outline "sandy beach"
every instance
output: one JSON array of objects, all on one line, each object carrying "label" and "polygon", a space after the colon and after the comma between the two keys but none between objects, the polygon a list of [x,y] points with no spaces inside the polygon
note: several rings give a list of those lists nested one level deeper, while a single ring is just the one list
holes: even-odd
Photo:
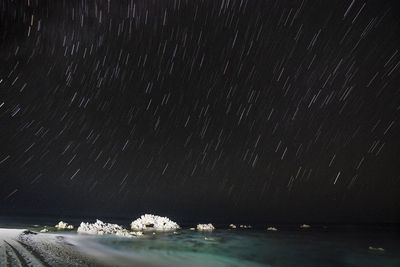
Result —
[{"label": "sandy beach", "polygon": [[0,229],[0,265],[5,266],[72,266],[70,265],[79,266],[98,265],[105,266],[92,256],[81,252],[73,245],[67,242],[62,235],[44,234],[35,233],[27,230],[13,229]]},{"label": "sandy beach", "polygon": [[150,264],[138,259],[127,257],[106,249],[100,245],[89,241],[86,236],[74,236],[58,234],[43,234],[21,229],[8,229],[0,228],[0,266],[157,266],[158,264]]}]

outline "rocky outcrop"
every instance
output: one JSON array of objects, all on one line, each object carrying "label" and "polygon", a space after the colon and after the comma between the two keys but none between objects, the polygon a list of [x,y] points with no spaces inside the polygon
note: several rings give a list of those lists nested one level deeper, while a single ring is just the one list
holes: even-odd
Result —
[{"label": "rocky outcrop", "polygon": [[119,225],[115,224],[105,223],[99,220],[98,220],[94,223],[86,223],[82,222],[77,230],[78,233],[85,234],[101,235],[108,234],[114,234],[118,236],[127,237],[133,237],[142,235],[142,232],[131,232]]},{"label": "rocky outcrop", "polygon": [[151,230],[166,231],[175,230],[180,228],[178,224],[177,223],[170,220],[169,218],[165,217],[158,216],[150,214],[145,214],[131,223],[131,229],[134,230]]}]

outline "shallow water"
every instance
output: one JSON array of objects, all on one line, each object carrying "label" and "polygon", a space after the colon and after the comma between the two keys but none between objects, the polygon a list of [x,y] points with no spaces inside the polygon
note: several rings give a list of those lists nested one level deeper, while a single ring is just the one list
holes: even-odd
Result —
[{"label": "shallow water", "polygon": [[[150,264],[165,266],[400,266],[400,251],[399,232],[397,226],[367,225],[350,226],[340,225],[314,225],[309,229],[300,229],[298,225],[275,225],[279,230],[275,232],[266,230],[266,226],[256,229],[223,229],[222,224],[217,230],[210,232],[190,231],[188,226],[176,232],[147,232],[142,238],[122,238],[114,236],[93,236],[79,235],[74,231],[57,231],[49,226],[50,230],[60,234],[68,234],[75,243],[83,249],[90,249],[100,251],[105,254],[118,255],[126,259],[130,258],[144,260]],[[38,231],[46,225],[56,225],[57,220],[51,222],[51,219],[36,220],[35,225],[27,219],[0,219],[0,227],[12,228],[27,228],[34,231]],[[370,250],[369,246],[385,248],[383,252]],[[66,220],[78,227],[80,220]],[[106,222],[119,223],[128,228],[128,222],[109,221]]]}]

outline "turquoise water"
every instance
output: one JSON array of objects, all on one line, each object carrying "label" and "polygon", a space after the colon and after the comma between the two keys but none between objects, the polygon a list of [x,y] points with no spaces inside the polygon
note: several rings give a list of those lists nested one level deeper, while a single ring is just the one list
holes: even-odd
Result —
[{"label": "turquoise water", "polygon": [[[312,225],[311,229],[300,229],[298,225],[275,225],[279,230],[275,232],[266,231],[266,227],[261,226],[251,229],[227,229],[227,225],[220,225],[217,230],[210,232],[189,231],[189,225],[176,233],[172,232],[147,232],[142,238],[121,238],[113,236],[87,236],[77,235],[75,231],[69,232],[60,231],[56,232],[78,237],[89,246],[95,244],[102,248],[127,257],[132,256],[160,263],[166,266],[187,265],[193,264],[207,266],[400,266],[400,253],[399,230],[396,225],[386,226],[378,226]],[[36,226],[23,220],[18,221],[0,220],[0,227],[27,228],[38,232],[44,225],[57,224],[57,220],[47,223],[36,220]],[[375,251],[368,248],[371,247],[383,247],[385,251]],[[127,228],[129,222],[123,223],[109,220],[108,222],[123,224]],[[74,221],[68,220],[77,227],[79,220]]]},{"label": "turquoise water", "polygon": [[[218,256],[224,259],[229,259],[240,266],[245,263],[272,266],[400,266],[400,254],[398,240],[392,240],[390,236],[381,233],[333,234],[309,231],[285,231],[271,232],[256,230],[218,230],[208,233],[183,230],[176,234],[158,234],[137,240],[124,240],[113,238],[106,238],[98,240],[103,244],[127,252],[167,255],[173,257],[183,257],[189,261],[191,256],[184,253],[192,253],[205,256]],[[378,252],[369,250],[369,246],[383,247],[386,251]]]}]

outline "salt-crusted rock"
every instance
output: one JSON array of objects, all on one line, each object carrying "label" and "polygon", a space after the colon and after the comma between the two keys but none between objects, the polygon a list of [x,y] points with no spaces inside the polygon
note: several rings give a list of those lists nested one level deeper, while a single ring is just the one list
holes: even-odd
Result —
[{"label": "salt-crusted rock", "polygon": [[74,226],[62,221],[60,221],[56,226],[55,224],[55,228],[56,228],[60,230],[68,229],[70,230],[74,228]]},{"label": "salt-crusted rock", "polygon": [[303,224],[299,227],[305,229],[306,228],[310,228],[311,226],[307,224]]},{"label": "salt-crusted rock", "polygon": [[236,225],[232,224],[230,224],[229,227],[233,229],[236,229],[238,227]]},{"label": "salt-crusted rock", "polygon": [[131,229],[134,230],[155,230],[164,231],[175,230],[180,228],[178,224],[177,223],[170,220],[169,218],[165,217],[158,216],[150,214],[145,214],[131,223]]},{"label": "salt-crusted rock", "polygon": [[278,229],[274,227],[268,227],[267,230],[270,231],[277,231]]},{"label": "salt-crusted rock", "polygon": [[216,228],[210,223],[208,224],[198,224],[197,226],[197,230],[213,230]]},{"label": "salt-crusted rock", "polygon": [[91,224],[92,223],[86,223],[82,222],[79,227],[77,231],[78,233],[95,234],[103,235],[104,234],[115,234],[119,231],[122,231],[123,229],[124,228],[116,224],[105,223],[99,220],[96,220],[96,222]]},{"label": "salt-crusted rock", "polygon": [[143,234],[140,232],[131,232],[119,225],[115,224],[105,223],[99,220],[96,220],[96,222],[92,224],[82,222],[77,230],[78,233],[87,234],[101,235],[108,234],[114,234],[118,236],[127,237],[141,236]]},{"label": "salt-crusted rock", "polygon": [[49,231],[49,230],[45,228],[39,231],[42,233],[45,233]]}]

